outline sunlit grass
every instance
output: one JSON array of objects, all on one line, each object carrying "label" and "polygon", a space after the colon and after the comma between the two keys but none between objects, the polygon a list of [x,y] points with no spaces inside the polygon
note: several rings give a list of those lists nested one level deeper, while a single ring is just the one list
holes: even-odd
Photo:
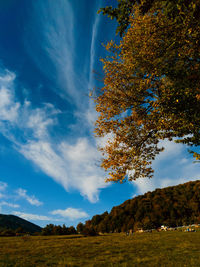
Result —
[{"label": "sunlit grass", "polygon": [[183,232],[155,232],[151,233],[134,234],[133,236],[125,236],[125,234],[107,234],[102,236],[92,237],[68,236],[31,236],[26,238],[20,237],[0,237],[0,266],[61,266],[171,266],[192,266],[196,267],[200,266],[200,232],[189,233]]}]

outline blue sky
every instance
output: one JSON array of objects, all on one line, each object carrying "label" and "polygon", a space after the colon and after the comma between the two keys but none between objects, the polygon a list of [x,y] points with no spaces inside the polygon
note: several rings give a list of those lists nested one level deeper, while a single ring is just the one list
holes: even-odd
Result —
[{"label": "blue sky", "polygon": [[[104,182],[105,174],[103,170],[99,168],[100,156],[97,146],[105,141],[95,139],[93,135],[94,128],[93,124],[97,115],[93,103],[89,97],[89,91],[96,86],[101,86],[100,82],[96,80],[93,70],[102,74],[100,58],[106,55],[105,50],[102,45],[115,37],[116,23],[97,13],[98,8],[106,5],[107,0],[28,0],[7,0],[0,2],[0,213],[7,214],[14,214],[29,220],[43,227],[48,223],[72,225],[76,226],[78,222],[88,220],[94,215],[109,211],[113,207],[134,196],[154,189],[199,179],[199,164],[194,164],[191,157],[184,146],[165,141],[161,142],[167,149],[154,161],[155,175],[154,179],[140,179],[135,182],[128,182],[124,184],[109,184]],[[108,2],[115,4],[114,0]]]}]

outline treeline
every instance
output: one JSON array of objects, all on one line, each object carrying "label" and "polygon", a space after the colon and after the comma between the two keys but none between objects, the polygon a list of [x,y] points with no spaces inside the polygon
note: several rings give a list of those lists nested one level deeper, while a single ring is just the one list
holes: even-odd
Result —
[{"label": "treeline", "polygon": [[33,235],[38,235],[42,233],[40,232],[32,232],[28,231],[22,227],[18,227],[17,229],[9,228],[5,228],[7,227],[3,228],[1,226],[0,231],[0,236],[16,236],[25,235],[29,234],[28,235],[32,234]]},{"label": "treeline", "polygon": [[51,224],[46,225],[43,229],[42,228],[41,235],[72,235],[77,234],[77,233],[76,229],[72,226],[68,227],[66,227],[64,223],[63,226]]},{"label": "treeline", "polygon": [[28,231],[22,227],[17,228],[16,230],[11,228],[0,228],[0,236],[12,236],[29,235],[42,235],[46,236],[53,235],[72,235],[77,234],[77,233],[76,229],[72,226],[68,227],[65,226],[65,223],[63,226],[51,224],[47,224],[41,231],[37,232],[32,232],[32,233]]},{"label": "treeline", "polygon": [[157,189],[153,191],[126,201],[119,206],[113,207],[110,213],[106,212],[100,215],[93,216],[91,220],[86,221],[85,224],[77,224],[77,231],[81,233],[85,231],[85,229],[95,232],[123,232],[128,231],[131,229],[135,231],[140,228],[144,229],[154,229],[159,228],[162,224],[172,227],[200,223],[200,181],[193,182],[190,182],[176,186],[164,188],[165,189]]}]

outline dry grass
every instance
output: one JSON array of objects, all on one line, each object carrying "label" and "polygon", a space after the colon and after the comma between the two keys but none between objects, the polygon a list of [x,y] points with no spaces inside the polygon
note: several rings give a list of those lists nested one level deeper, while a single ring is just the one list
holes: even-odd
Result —
[{"label": "dry grass", "polygon": [[164,266],[174,267],[182,266],[196,267],[200,266],[200,232],[191,233],[179,232],[158,232],[153,233],[148,233],[136,234],[127,237],[125,234],[110,234],[94,237],[68,236],[54,236],[46,237],[42,236],[18,237],[0,237],[0,266],[18,266],[22,267],[35,266],[39,267],[42,266],[107,266]]}]

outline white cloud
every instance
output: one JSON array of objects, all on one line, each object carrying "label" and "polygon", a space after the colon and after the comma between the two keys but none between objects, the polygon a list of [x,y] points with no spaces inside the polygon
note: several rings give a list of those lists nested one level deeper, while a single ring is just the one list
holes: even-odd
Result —
[{"label": "white cloud", "polygon": [[113,142],[115,137],[113,133],[108,133],[110,134],[107,134],[103,137],[98,138],[96,139],[97,143],[98,146],[102,148],[105,148],[108,144],[109,142]]},{"label": "white cloud", "polygon": [[153,163],[153,167],[155,171],[153,179],[140,178],[133,182],[134,188],[135,186],[138,194],[143,194],[146,192],[155,190],[157,188],[162,188],[172,186],[191,181],[200,180],[200,164],[194,164],[193,159],[189,154],[186,147],[183,145],[168,141],[163,141],[162,144],[165,148],[164,152],[161,152]]},{"label": "white cloud", "polygon": [[62,210],[60,209],[52,211],[53,212],[49,212],[53,215],[59,215],[63,217],[68,218],[71,220],[74,220],[83,218],[87,218],[89,215],[85,212],[79,209],[70,208],[66,208],[68,209]]},{"label": "white cloud", "polygon": [[167,160],[171,158],[178,158],[185,150],[185,146],[182,144],[178,144],[173,141],[163,140],[159,142],[159,147],[163,147],[165,148],[164,151],[159,154],[156,159],[154,163],[154,166],[157,166],[158,163],[159,165],[161,161],[163,161]]},{"label": "white cloud", "polygon": [[29,196],[27,193],[27,190],[20,188],[17,190],[16,191],[17,195],[22,198],[23,198],[28,201],[31,205],[38,206],[42,205],[43,203],[37,199],[33,194],[33,196]]},{"label": "white cloud", "polygon": [[1,202],[0,203],[0,207],[5,206],[13,208],[17,208],[21,207],[17,204],[10,203],[8,202],[3,201]]},{"label": "white cloud", "polygon": [[[44,104],[42,108],[33,109],[30,102],[26,100],[21,105],[17,100],[15,94],[15,86],[14,84],[16,76],[15,77],[14,73],[9,72],[10,79],[6,78],[3,84],[0,79],[0,127],[1,125],[0,131],[3,135],[17,144],[19,141],[16,137],[12,135],[12,130],[16,130],[21,131],[21,136],[26,136],[26,135],[30,138],[39,138],[39,139],[48,137],[48,128],[56,123],[55,117],[60,111],[54,108],[54,106],[48,103]],[[9,76],[5,74],[0,76],[3,81],[3,77]]]},{"label": "white cloud", "polygon": [[7,70],[6,69],[3,75],[0,75],[0,83],[2,84],[6,83],[6,84],[11,82],[14,81],[14,80],[16,76],[15,74]]},{"label": "white cloud", "polygon": [[70,188],[78,189],[82,195],[86,197],[92,202],[98,201],[99,189],[108,186],[108,184],[105,184],[103,171],[97,166],[99,158],[99,154],[97,152],[96,147],[90,144],[86,138],[81,138],[73,145],[69,144],[65,141],[57,146],[54,143],[54,149],[50,143],[44,141],[34,142],[30,142],[20,148],[20,152],[28,159],[32,161],[42,169],[45,173],[51,177],[57,182],[63,186],[68,192]]},{"label": "white cloud", "polygon": [[[49,106],[45,105],[43,109],[42,108],[38,108],[34,110],[27,112],[28,116],[26,127],[33,130],[34,136],[37,138],[44,138],[48,136],[48,133],[47,128],[50,126],[55,124],[55,120],[54,119],[49,117],[49,115],[54,114],[54,115],[60,113],[60,112],[55,110],[53,107],[54,106]],[[48,113],[48,117],[47,115]]]},{"label": "white cloud", "polygon": [[5,191],[8,186],[8,184],[4,182],[0,181],[0,199],[3,198],[4,198],[7,196],[2,192],[6,192]]},{"label": "white cloud", "polygon": [[[150,179],[146,178],[138,178],[137,180],[132,182],[137,191],[137,194],[143,194],[149,191],[152,191],[156,189],[157,188],[161,188],[159,187],[160,186],[156,187],[155,180],[154,181],[155,178]],[[135,192],[134,194],[134,198],[136,196]]]},{"label": "white cloud", "polygon": [[3,87],[1,87],[0,90],[0,100],[1,98],[0,105],[0,112],[1,120],[6,120],[12,122],[13,122],[17,119],[18,111],[20,105],[19,103],[15,103],[14,106],[11,97],[13,96],[11,95],[9,90],[7,88]]},{"label": "white cloud", "polygon": [[82,195],[86,196],[91,202],[96,202],[98,199],[99,189],[108,186],[104,181],[104,172],[99,168],[100,155],[97,150],[96,146],[89,143],[88,139],[84,138],[80,138],[74,145],[69,145],[68,143],[64,142],[60,145],[60,149],[63,157],[69,165],[69,169],[70,173],[73,178],[72,187],[79,189]]},{"label": "white cloud", "polygon": [[13,213],[11,213],[22,218],[26,220],[34,220],[38,221],[36,220],[43,221],[60,221],[60,220],[52,218],[52,217],[41,215],[33,214],[29,213],[25,213],[21,212],[13,211]]},{"label": "white cloud", "polygon": [[94,125],[96,120],[98,116],[96,111],[95,108],[94,104],[90,101],[89,104],[89,109],[85,112],[84,116],[86,119],[86,120],[90,126],[90,127],[94,128]]},{"label": "white cloud", "polygon": [[3,121],[5,120],[10,122],[11,123],[16,121],[18,114],[18,110],[20,106],[19,102],[14,102],[14,97],[13,93],[11,89],[13,87],[13,83],[15,79],[15,74],[7,70],[2,74],[0,74],[0,120]]},{"label": "white cloud", "polygon": [[8,186],[7,183],[3,182],[0,181],[0,191],[4,191],[7,187]]},{"label": "white cloud", "polygon": [[19,151],[28,159],[32,161],[38,166],[42,169],[41,170],[51,177],[57,182],[64,186],[64,187],[67,191],[69,187],[69,182],[70,182],[67,171],[66,166],[67,162],[66,164],[60,155],[55,152],[50,143],[43,141],[39,141],[37,142],[33,141],[21,147]]}]

